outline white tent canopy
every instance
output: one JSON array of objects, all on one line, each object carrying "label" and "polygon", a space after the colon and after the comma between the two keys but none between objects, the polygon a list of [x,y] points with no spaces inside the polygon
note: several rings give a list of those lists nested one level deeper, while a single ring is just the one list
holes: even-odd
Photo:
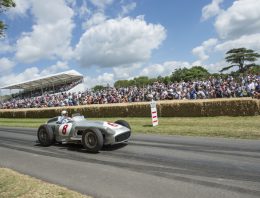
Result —
[{"label": "white tent canopy", "polygon": [[23,82],[9,85],[0,88],[1,89],[22,89],[28,91],[40,89],[64,84],[64,83],[68,83],[76,81],[81,80],[83,79],[83,75],[78,72],[74,70],[70,70],[68,71],[46,76],[39,78]]}]

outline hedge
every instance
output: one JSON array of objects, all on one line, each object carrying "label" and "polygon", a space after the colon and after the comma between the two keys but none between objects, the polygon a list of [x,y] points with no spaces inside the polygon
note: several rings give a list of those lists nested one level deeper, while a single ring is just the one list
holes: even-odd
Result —
[{"label": "hedge", "polygon": [[[248,98],[243,98],[241,99],[219,99],[188,101],[163,101],[157,102],[157,109],[159,117],[189,117],[212,116],[247,116],[260,115],[260,100]],[[0,118],[48,118],[56,116],[60,114],[61,110],[67,109],[70,115],[74,113],[78,112],[87,117],[151,117],[149,102],[144,102],[142,103],[112,104],[100,105],[89,105],[81,106],[49,108],[27,109],[4,109],[0,110]]]}]

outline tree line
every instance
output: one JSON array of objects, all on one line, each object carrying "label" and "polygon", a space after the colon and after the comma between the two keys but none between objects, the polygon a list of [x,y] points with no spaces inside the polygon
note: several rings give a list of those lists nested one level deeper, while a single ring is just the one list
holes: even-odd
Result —
[{"label": "tree line", "polygon": [[[210,73],[207,69],[202,66],[194,66],[190,68],[182,67],[174,70],[170,75],[162,77],[161,75],[156,78],[150,78],[147,76],[142,76],[129,80],[119,80],[114,83],[114,88],[134,86],[140,87],[155,83],[156,82],[162,82],[166,84],[174,82],[186,81],[185,82],[197,80],[203,80],[207,79],[211,76],[217,78],[221,77],[226,79],[230,75],[234,77],[237,77],[241,75],[250,73],[251,74],[260,74],[260,66],[254,63],[260,56],[260,55],[253,50],[244,48],[235,48],[237,49],[232,49],[226,52],[226,56],[225,59],[227,63],[230,63],[230,65],[223,68],[217,73]],[[98,85],[93,88],[95,91],[104,89],[105,87],[101,85]],[[223,73],[222,72],[230,70],[230,69],[234,69],[231,72]]]},{"label": "tree line", "polygon": [[142,76],[129,80],[119,80],[114,83],[114,86],[117,88],[122,87],[135,86],[133,85],[140,87],[145,86],[149,84],[151,84],[157,81],[160,82],[164,82],[162,83],[168,84],[172,82],[179,82],[183,80],[184,81],[191,81],[197,79],[205,79],[209,77],[211,75],[210,74],[206,69],[201,66],[195,66],[191,68],[179,68],[174,71],[171,75],[163,77],[161,76],[156,77],[158,78],[150,78],[146,76]]}]

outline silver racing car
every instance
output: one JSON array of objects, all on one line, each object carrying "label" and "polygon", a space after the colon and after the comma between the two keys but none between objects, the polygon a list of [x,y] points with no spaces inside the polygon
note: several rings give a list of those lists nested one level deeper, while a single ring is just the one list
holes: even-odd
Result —
[{"label": "silver racing car", "polygon": [[72,118],[67,123],[61,124],[58,121],[58,117],[51,118],[44,124],[40,126],[37,133],[38,139],[40,144],[44,146],[50,146],[56,142],[61,143],[81,143],[87,151],[92,152],[97,152],[105,145],[112,145],[120,143],[127,142],[131,135],[131,127],[127,122],[123,120],[119,120],[115,122],[95,121],[87,120],[81,115],[77,114],[72,116]]}]

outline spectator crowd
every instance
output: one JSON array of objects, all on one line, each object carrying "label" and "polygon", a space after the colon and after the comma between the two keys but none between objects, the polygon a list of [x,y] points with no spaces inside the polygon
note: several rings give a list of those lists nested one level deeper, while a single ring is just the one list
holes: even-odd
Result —
[{"label": "spectator crowd", "polygon": [[[156,82],[150,85],[139,87],[135,86],[118,88],[110,87],[99,91],[87,90],[83,92],[73,93],[60,89],[61,92],[57,93],[46,92],[43,94],[38,96],[18,95],[15,97],[6,101],[0,101],[0,108],[4,109],[23,108],[37,108],[65,106],[87,105],[94,104],[120,103],[150,101],[152,100],[193,100],[200,99],[223,98],[246,97],[254,97],[259,98],[260,94],[260,75],[248,75],[248,76],[235,79],[231,76],[225,79],[211,77],[206,80],[197,80],[189,82],[183,82],[185,81],[171,83],[167,85],[161,82]],[[74,86],[70,85],[71,89]]]}]

